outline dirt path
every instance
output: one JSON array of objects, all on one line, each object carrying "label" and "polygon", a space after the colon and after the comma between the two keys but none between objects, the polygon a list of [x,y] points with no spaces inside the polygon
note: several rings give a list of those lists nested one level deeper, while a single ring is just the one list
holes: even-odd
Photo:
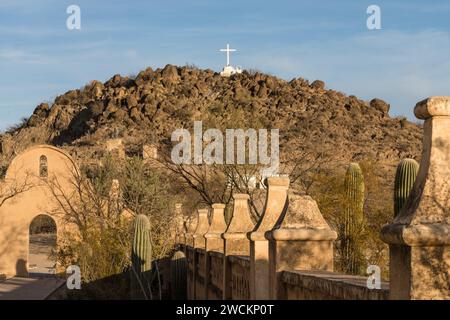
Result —
[{"label": "dirt path", "polygon": [[15,277],[0,283],[0,300],[43,300],[50,296],[53,292],[65,284],[65,280],[54,278],[43,278],[39,279],[31,278],[21,278]]},{"label": "dirt path", "polygon": [[56,259],[52,254],[56,247],[56,234],[36,234],[34,235],[30,235],[29,272],[31,276],[34,274],[41,274],[45,275],[50,274],[55,274],[55,269]]}]

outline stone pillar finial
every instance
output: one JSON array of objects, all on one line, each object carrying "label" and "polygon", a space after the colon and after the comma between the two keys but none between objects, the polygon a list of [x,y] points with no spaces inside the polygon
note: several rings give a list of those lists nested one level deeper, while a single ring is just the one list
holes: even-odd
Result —
[{"label": "stone pillar finial", "polygon": [[225,206],[225,204],[222,204],[216,203],[212,205],[212,216],[211,223],[209,227],[208,231],[205,236],[207,238],[216,237],[220,238],[222,233],[226,230],[227,226],[225,222],[224,212]]},{"label": "stone pillar finial", "polygon": [[205,241],[204,236],[208,230],[209,229],[208,214],[209,210],[207,209],[198,209],[198,221],[196,229],[193,236],[194,243],[193,244],[194,248],[200,248],[204,249],[205,247]]},{"label": "stone pillar finial", "polygon": [[207,232],[204,236],[205,240],[205,265],[204,290],[205,288],[204,297],[207,299],[216,297],[216,294],[214,290],[211,290],[210,286],[212,282],[211,276],[212,268],[212,252],[218,252],[222,253],[224,248],[224,241],[222,235],[225,231],[227,227],[225,220],[224,214],[225,204],[214,203],[212,206],[212,216],[211,223]]},{"label": "stone pillar finial", "polygon": [[424,132],[422,157],[419,172],[410,195],[405,205],[392,223],[383,227],[381,231],[381,239],[390,245],[390,295],[392,299],[448,299],[450,295],[450,289],[448,281],[450,274],[450,97],[432,97],[418,103],[414,110],[416,117],[425,120],[423,127]]},{"label": "stone pillar finial", "polygon": [[254,225],[251,219],[250,214],[250,210],[248,204],[249,198],[250,198],[248,194],[234,194],[233,197],[234,202],[233,211],[233,215],[229,225],[223,238],[232,238],[234,234],[241,236],[246,234],[254,229]]},{"label": "stone pillar finial", "polygon": [[250,255],[250,243],[247,237],[247,233],[254,229],[254,225],[251,219],[249,206],[248,202],[250,198],[248,194],[234,194],[233,197],[234,202],[233,207],[233,215],[229,225],[226,231],[223,235],[224,243],[224,253],[225,257],[224,260],[223,283],[223,299],[228,300],[232,298],[232,277],[233,273],[230,259],[228,257],[233,255],[248,256]]},{"label": "stone pillar finial", "polygon": [[269,254],[269,241],[265,238],[266,232],[271,231],[285,211],[287,206],[287,194],[289,186],[289,177],[268,177],[268,184],[266,201],[263,214],[260,220],[253,231],[247,234],[250,241],[250,291],[251,299],[261,299],[265,300],[270,298],[270,284],[269,279],[270,275]]},{"label": "stone pillar finial", "polygon": [[262,240],[265,240],[264,236],[265,232],[271,230],[276,224],[286,207],[287,203],[287,195],[289,187],[290,182],[288,177],[268,177],[267,180],[267,193],[266,200],[263,213],[259,221],[250,235],[251,240],[255,240],[258,238]]},{"label": "stone pillar finial", "polygon": [[302,196],[290,193],[288,196],[288,206],[285,213],[275,227],[270,231],[266,233],[266,238],[270,240],[269,251],[270,273],[270,295],[272,299],[286,299],[286,295],[281,284],[280,275],[283,270],[312,270],[333,271],[333,242],[337,237],[337,233],[331,229],[323,217],[316,202],[309,196]]},{"label": "stone pillar finial", "polygon": [[222,235],[225,231],[227,227],[225,222],[224,213],[225,205],[223,204],[216,203],[212,205],[212,216],[211,223],[204,237],[206,241],[206,251],[214,251],[223,252],[223,242]]}]

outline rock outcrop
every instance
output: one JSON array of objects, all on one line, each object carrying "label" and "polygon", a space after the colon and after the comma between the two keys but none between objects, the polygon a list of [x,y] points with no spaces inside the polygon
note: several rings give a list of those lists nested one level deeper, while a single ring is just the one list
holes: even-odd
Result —
[{"label": "rock outcrop", "polygon": [[246,72],[226,78],[211,70],[202,70],[192,67],[179,67],[168,65],[164,68],[154,70],[149,68],[141,72],[135,77],[114,76],[104,83],[93,81],[81,89],[69,91],[57,97],[51,106],[45,103],[39,104],[29,119],[19,126],[0,137],[2,141],[15,141],[15,147],[6,149],[23,148],[36,143],[49,143],[69,149],[76,149],[78,154],[86,147],[92,147],[110,138],[123,137],[125,145],[156,143],[170,140],[171,132],[177,128],[191,128],[195,119],[219,126],[243,128],[280,128],[281,152],[290,152],[289,146],[293,141],[313,152],[321,152],[328,147],[333,150],[333,156],[339,161],[357,161],[363,158],[371,158],[396,163],[403,158],[418,158],[420,154],[422,134],[420,126],[398,118],[389,117],[389,105],[380,99],[373,99],[370,103],[337,91],[325,89],[324,81],[317,80],[310,84],[306,79],[298,78],[287,81],[258,72]]}]

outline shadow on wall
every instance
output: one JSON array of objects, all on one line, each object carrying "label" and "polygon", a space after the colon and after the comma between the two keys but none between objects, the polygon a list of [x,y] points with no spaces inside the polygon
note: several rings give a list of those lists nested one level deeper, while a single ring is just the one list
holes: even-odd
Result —
[{"label": "shadow on wall", "polygon": [[20,277],[28,277],[27,264],[27,262],[23,259],[18,259],[16,263],[16,275]]},{"label": "shadow on wall", "polygon": [[[57,300],[63,299],[72,300],[141,300],[145,298],[132,292],[133,288],[131,281],[132,274],[130,268],[121,273],[113,275],[100,279],[88,282],[83,282],[81,286],[81,290],[69,290],[65,285],[58,291],[54,293],[50,299]],[[152,284],[152,296],[149,298],[155,300],[160,300],[159,292],[159,288],[158,280],[155,278]],[[167,280],[162,276],[168,264],[161,263],[158,267],[161,276],[160,280],[163,287]],[[151,279],[156,269],[154,266],[152,271],[145,272],[142,277],[146,279]],[[162,290],[162,300],[170,299],[170,292]]]},{"label": "shadow on wall", "polygon": [[[450,253],[446,253],[446,250],[444,246],[438,247],[418,247],[420,263],[429,270],[432,270],[432,276],[430,280],[430,284],[431,288],[435,287],[438,288],[445,287],[449,288],[449,296],[450,294],[450,271],[449,266],[447,263],[449,260]],[[430,291],[430,299],[433,299],[437,293]]]},{"label": "shadow on wall", "polygon": [[60,290],[52,295],[51,299],[84,300],[126,300],[130,299],[130,273],[127,271],[101,279],[88,282],[83,282],[81,286],[81,290],[75,290],[77,289],[70,290],[65,286]]},{"label": "shadow on wall", "polygon": [[[424,277],[422,282],[428,284],[428,299],[434,299],[438,297],[442,300],[442,294],[431,289],[433,288],[449,288],[447,292],[447,300],[450,296],[450,249],[446,246],[440,246],[428,247],[424,246],[415,248],[416,254],[411,258],[423,269],[422,273],[431,272],[431,277]],[[428,200],[432,207],[426,209],[429,213],[428,220],[432,220],[442,221],[442,223],[448,223],[448,218],[450,209],[450,182],[439,177],[433,172],[428,178],[427,182],[431,187],[431,194]],[[418,200],[424,195],[416,196]],[[447,155],[446,162],[450,161]],[[421,236],[418,232],[417,237]],[[423,191],[423,187],[419,189]],[[412,194],[411,198],[415,197]]]},{"label": "shadow on wall", "polygon": [[14,276],[14,272],[20,276],[27,276],[26,269],[26,260],[22,259],[18,259],[17,253],[21,252],[22,244],[28,242],[26,238],[27,234],[22,231],[19,227],[15,226],[6,226],[4,222],[4,218],[0,217],[1,236],[0,245],[0,277],[3,273],[6,277]]}]

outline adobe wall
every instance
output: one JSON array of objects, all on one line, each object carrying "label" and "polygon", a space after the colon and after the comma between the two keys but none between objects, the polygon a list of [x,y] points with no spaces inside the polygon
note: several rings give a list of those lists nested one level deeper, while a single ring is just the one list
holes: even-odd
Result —
[{"label": "adobe wall", "polygon": [[[28,276],[29,230],[31,221],[40,214],[46,214],[53,218],[57,227],[57,240],[63,231],[74,227],[63,223],[63,217],[55,212],[57,205],[47,182],[55,178],[63,191],[68,192],[72,189],[70,182],[73,173],[77,168],[70,156],[60,149],[46,145],[37,145],[24,151],[13,159],[8,169],[4,180],[0,182],[0,189],[3,195],[18,190],[24,191],[5,201],[0,207],[0,274],[4,274],[8,277],[17,276]],[[48,178],[39,177],[41,156],[47,157]]]}]

